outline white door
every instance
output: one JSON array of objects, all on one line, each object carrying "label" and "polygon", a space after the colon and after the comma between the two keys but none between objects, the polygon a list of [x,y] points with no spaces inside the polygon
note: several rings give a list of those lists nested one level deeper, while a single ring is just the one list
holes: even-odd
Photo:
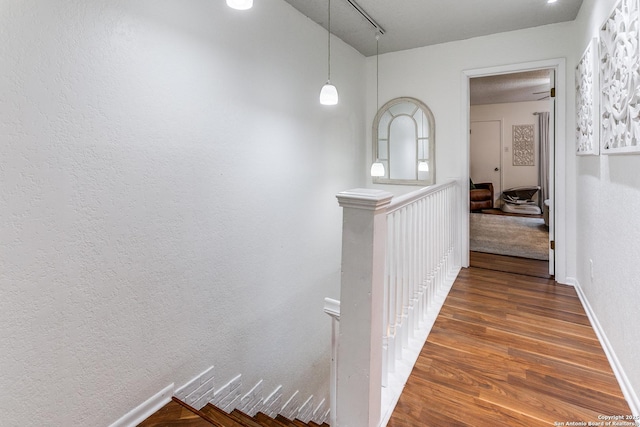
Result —
[{"label": "white door", "polygon": [[492,120],[490,121],[475,121],[471,122],[470,147],[470,177],[474,183],[492,182],[494,190],[494,207],[498,206],[497,201],[501,194],[501,171],[502,123],[498,120]]}]

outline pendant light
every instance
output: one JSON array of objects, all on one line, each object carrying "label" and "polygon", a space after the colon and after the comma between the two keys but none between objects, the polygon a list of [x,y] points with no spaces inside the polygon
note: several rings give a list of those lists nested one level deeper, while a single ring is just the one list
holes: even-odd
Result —
[{"label": "pendant light", "polygon": [[372,177],[384,177],[385,175],[385,169],[383,164],[377,159],[375,160],[377,161],[373,163],[371,167],[370,173]]},{"label": "pendant light", "polygon": [[[385,170],[384,165],[377,157],[376,160],[371,167],[370,173],[372,177],[385,177]],[[378,97],[378,90],[379,82],[378,84],[379,66],[379,32],[376,35],[376,109],[378,109],[379,102]]]},{"label": "pendant light", "polygon": [[328,0],[328,78],[326,84],[322,87],[319,98],[322,105],[336,105],[338,102],[338,95],[337,88],[330,82],[331,72],[331,5],[331,0]]},{"label": "pendant light", "polygon": [[429,171],[429,167],[428,162],[424,161],[426,160],[422,160],[418,162],[418,171],[421,172],[427,172]]},{"label": "pendant light", "polygon": [[241,10],[247,10],[252,8],[253,4],[253,0],[226,0],[226,4],[230,7],[234,9]]}]

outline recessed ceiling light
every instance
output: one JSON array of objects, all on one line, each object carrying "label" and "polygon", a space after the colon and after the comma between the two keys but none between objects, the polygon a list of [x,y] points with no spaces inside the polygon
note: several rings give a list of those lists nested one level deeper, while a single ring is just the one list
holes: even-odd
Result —
[{"label": "recessed ceiling light", "polygon": [[547,0],[548,5],[549,4],[554,3],[558,0]]}]

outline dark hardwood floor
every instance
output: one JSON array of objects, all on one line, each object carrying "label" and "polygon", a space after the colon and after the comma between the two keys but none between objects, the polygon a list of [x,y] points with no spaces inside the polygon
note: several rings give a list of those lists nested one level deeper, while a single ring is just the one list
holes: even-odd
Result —
[{"label": "dark hardwood floor", "polygon": [[515,257],[477,252],[470,252],[470,253],[470,266],[485,269],[512,273],[543,278],[553,278],[549,274],[549,261]]},{"label": "dark hardwood floor", "polygon": [[[443,306],[389,423],[388,427],[413,426],[544,426],[565,425],[569,422],[599,422],[598,415],[629,415],[630,411],[608,362],[573,287],[558,284],[548,277],[536,277],[536,267],[529,266],[527,260],[483,254],[473,266],[461,272]],[[527,275],[501,271],[494,268],[501,263],[516,271],[532,273]]]},{"label": "dark hardwood floor", "polygon": [[498,215],[511,216],[526,217],[539,218],[543,218],[543,214],[531,214],[513,213],[505,212],[500,209],[496,208],[492,208],[490,209],[483,209],[479,212],[486,214]]}]

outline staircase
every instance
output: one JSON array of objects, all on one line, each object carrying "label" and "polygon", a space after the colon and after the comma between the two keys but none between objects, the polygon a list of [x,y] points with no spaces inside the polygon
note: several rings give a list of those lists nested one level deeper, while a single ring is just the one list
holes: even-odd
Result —
[{"label": "staircase", "polygon": [[297,420],[290,420],[280,415],[274,419],[260,412],[252,417],[236,409],[228,413],[209,403],[199,410],[192,407],[173,396],[171,401],[139,425],[138,427],[168,427],[173,426],[196,427],[317,427],[329,427],[327,423],[320,425],[311,421],[307,423]]}]

